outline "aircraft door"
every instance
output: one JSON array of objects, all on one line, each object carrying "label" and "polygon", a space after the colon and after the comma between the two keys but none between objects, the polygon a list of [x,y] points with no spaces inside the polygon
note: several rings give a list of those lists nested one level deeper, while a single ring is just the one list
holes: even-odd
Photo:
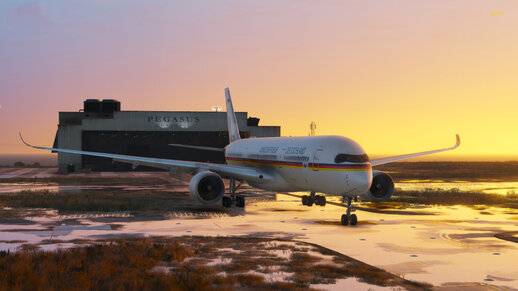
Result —
[{"label": "aircraft door", "polygon": [[321,155],[323,151],[323,149],[317,149],[314,154],[313,163],[313,168],[312,166],[313,171],[319,171],[320,160],[319,162],[319,160]]}]

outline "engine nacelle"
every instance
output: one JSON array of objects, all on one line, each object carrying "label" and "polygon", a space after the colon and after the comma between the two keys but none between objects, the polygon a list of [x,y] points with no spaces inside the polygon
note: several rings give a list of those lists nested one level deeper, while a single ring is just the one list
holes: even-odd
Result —
[{"label": "engine nacelle", "polygon": [[218,202],[223,196],[225,192],[225,186],[223,181],[221,177],[217,174],[213,172],[207,171],[203,171],[193,176],[190,182],[189,186],[189,190],[192,196],[200,202],[204,204],[210,204]]},{"label": "engine nacelle", "polygon": [[361,200],[365,201],[376,202],[385,201],[391,198],[391,197],[394,192],[395,188],[393,180],[389,175],[383,172],[374,170],[373,172],[373,178],[371,186],[369,191],[359,196],[363,199]]}]

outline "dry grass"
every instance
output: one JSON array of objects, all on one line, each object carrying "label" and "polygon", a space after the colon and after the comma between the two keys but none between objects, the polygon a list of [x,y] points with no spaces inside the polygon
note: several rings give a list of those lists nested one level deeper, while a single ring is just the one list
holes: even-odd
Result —
[{"label": "dry grass", "polygon": [[[53,289],[110,290],[228,290],[235,289],[278,290],[311,290],[310,284],[331,284],[342,278],[355,277],[361,281],[382,286],[402,286],[411,290],[429,289],[429,285],[408,281],[376,268],[327,249],[311,244],[301,243],[293,245],[292,254],[289,258],[279,258],[269,250],[257,250],[258,245],[273,245],[286,246],[282,240],[255,238],[223,237],[182,237],[177,239],[155,238],[95,241],[81,241],[88,246],[50,252],[39,251],[35,245],[28,244],[21,250],[15,253],[0,253],[0,290],[8,289],[43,290]],[[286,282],[266,282],[261,273],[249,273],[263,268],[265,263],[274,271],[284,271],[295,275],[285,278]],[[334,256],[333,264],[322,264],[320,257],[294,251],[296,247],[311,249],[318,253],[324,253]],[[225,264],[207,265],[209,261],[224,257],[232,259]],[[240,252],[226,250],[240,245]],[[270,261],[266,254],[270,254]],[[157,266],[163,268],[158,271]]]},{"label": "dry grass", "polygon": [[360,278],[360,281],[368,282],[373,283],[377,285],[385,285],[389,282],[389,278],[386,276],[387,272],[383,270],[379,269],[368,268],[365,266],[363,266],[359,265],[361,266],[356,266],[348,269],[349,273],[355,277]]},{"label": "dry grass", "polygon": [[260,287],[264,285],[265,280],[263,276],[251,274],[237,274],[239,275],[235,275],[235,279],[239,282],[240,282],[244,285],[252,287]]},{"label": "dry grass", "polygon": [[290,264],[298,265],[311,264],[318,262],[322,259],[321,258],[309,255],[309,254],[298,252],[294,252],[290,257]]},{"label": "dry grass", "polygon": [[39,251],[31,247],[26,248],[19,252],[0,257],[0,285],[2,289],[35,290],[61,289],[62,290],[73,289],[96,290],[100,289],[111,290],[118,289],[141,290],[153,290],[160,289],[183,290],[195,288],[210,289],[212,285],[207,279],[205,274],[201,275],[197,270],[181,269],[176,273],[158,273],[150,272],[151,268],[162,262],[179,262],[194,254],[176,241],[166,243],[150,240],[128,241],[121,240],[104,244],[90,246],[52,252]]},{"label": "dry grass", "polygon": [[[189,212],[202,212],[208,209],[203,208],[187,193],[162,191],[136,190],[129,191],[119,190],[83,190],[78,192],[72,191],[66,191],[54,192],[46,190],[40,190],[36,191],[25,191],[14,193],[0,194],[0,206],[18,208],[48,208],[58,210],[60,214],[74,212],[98,211],[102,212],[125,211],[168,211],[189,209]],[[218,211],[223,212],[226,210],[214,206],[210,211]],[[0,216],[5,216],[10,214],[6,213]]]},{"label": "dry grass", "polygon": [[129,181],[133,185],[154,185],[167,183],[167,181],[158,177],[110,177],[88,176],[79,177],[75,176],[58,175],[44,178],[39,178],[17,177],[0,179],[0,183],[31,183],[46,184],[53,183],[63,185],[126,185]]},{"label": "dry grass", "polygon": [[[18,209],[0,209],[0,219],[4,220],[9,219],[13,219],[25,217],[36,216],[43,216],[47,213],[43,210],[39,209],[22,209],[16,208]],[[5,205],[3,205],[0,201],[0,207]],[[1,197],[0,200],[1,202]]]}]

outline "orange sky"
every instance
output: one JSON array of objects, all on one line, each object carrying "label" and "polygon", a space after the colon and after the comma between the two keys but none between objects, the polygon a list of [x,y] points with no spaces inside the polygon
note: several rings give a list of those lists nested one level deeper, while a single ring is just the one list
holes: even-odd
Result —
[{"label": "orange sky", "polygon": [[462,146],[453,153],[437,155],[442,159],[483,156],[518,157],[518,81],[518,1],[245,1],[190,1],[183,3],[168,1],[59,1],[51,2],[6,0],[0,6],[0,154],[36,152],[20,145],[17,136],[18,129],[34,144],[51,145],[56,131],[58,111],[77,111],[85,98],[115,98],[122,101],[123,110],[210,110],[211,105],[224,105],[224,87],[230,86],[235,109],[260,117],[262,125],[282,125],[282,135],[308,135],[310,121],[317,122],[317,134],[339,134],[355,139],[371,154],[400,154],[453,145],[455,132],[461,134]]}]

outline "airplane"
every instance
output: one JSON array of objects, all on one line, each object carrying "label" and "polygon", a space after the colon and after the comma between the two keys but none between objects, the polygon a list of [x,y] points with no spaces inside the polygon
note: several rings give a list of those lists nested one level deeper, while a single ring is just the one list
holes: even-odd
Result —
[{"label": "airplane", "polygon": [[[141,165],[175,171],[189,172],[193,175],[189,184],[189,193],[202,204],[214,204],[220,201],[224,207],[245,207],[245,197],[236,195],[236,190],[245,182],[256,188],[277,192],[310,192],[310,195],[302,195],[302,204],[306,206],[319,205],[326,206],[326,197],[315,193],[342,197],[342,201],[347,203],[347,212],[341,216],[341,225],[356,225],[358,221],[356,214],[353,214],[352,202],[360,197],[362,201],[380,202],[390,199],[395,189],[393,179],[387,174],[371,167],[411,158],[456,149],[460,144],[460,137],[456,134],[456,144],[452,147],[371,160],[361,146],[354,140],[341,136],[274,137],[241,139],[237,122],[232,103],[229,88],[225,89],[229,143],[225,148],[172,144],[173,146],[224,152],[226,164],[207,163],[134,156],[56,148],[33,146],[24,141],[20,132],[21,141],[29,147],[57,152],[111,158],[117,162],[131,163],[134,169]],[[226,189],[223,179],[229,179],[229,196],[225,196]]]}]

